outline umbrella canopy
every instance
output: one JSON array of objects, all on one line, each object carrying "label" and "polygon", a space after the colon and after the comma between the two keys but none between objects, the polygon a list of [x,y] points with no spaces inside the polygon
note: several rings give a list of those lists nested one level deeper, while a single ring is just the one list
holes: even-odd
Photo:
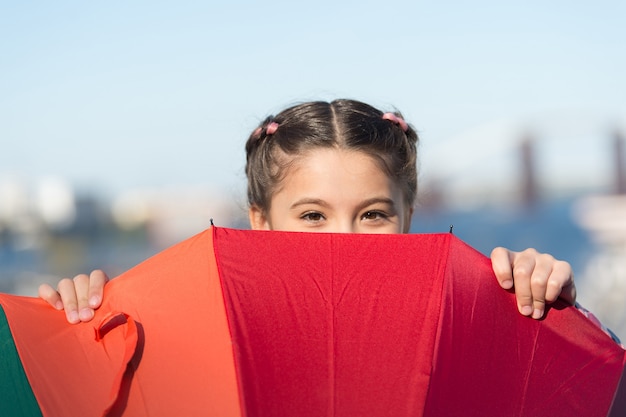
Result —
[{"label": "umbrella canopy", "polygon": [[93,322],[69,326],[62,315],[37,299],[0,295],[0,361],[1,415],[118,415],[305,416],[591,416],[624,415],[626,395],[620,386],[626,353],[575,309],[556,302],[540,322],[521,316],[516,310],[514,295],[499,288],[488,259],[450,234],[416,235],[358,235],[247,231],[212,228],[159,254],[108,283],[104,301]]}]

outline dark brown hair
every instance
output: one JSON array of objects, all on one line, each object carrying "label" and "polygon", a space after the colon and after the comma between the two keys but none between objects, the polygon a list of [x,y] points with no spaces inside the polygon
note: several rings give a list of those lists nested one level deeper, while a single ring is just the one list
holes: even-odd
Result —
[{"label": "dark brown hair", "polygon": [[[388,120],[383,119],[383,112],[367,104],[353,100],[342,99],[329,102],[317,101],[300,104],[286,109],[275,116],[268,116],[251,135],[246,144],[246,173],[248,180],[248,204],[265,212],[269,211],[271,197],[284,177],[290,164],[299,157],[316,148],[332,148],[363,151],[379,162],[382,169],[401,187],[405,201],[410,206],[414,205],[417,189],[417,133],[410,125],[405,132],[400,125]],[[394,112],[395,116],[402,117],[400,113]]]}]

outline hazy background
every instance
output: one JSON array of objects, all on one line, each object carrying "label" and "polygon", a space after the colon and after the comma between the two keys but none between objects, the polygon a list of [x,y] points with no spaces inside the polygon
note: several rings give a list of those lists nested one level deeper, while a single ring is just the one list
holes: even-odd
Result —
[{"label": "hazy background", "polygon": [[[485,253],[498,244],[520,249],[531,245],[572,262],[592,308],[611,293],[619,307],[626,305],[624,263],[626,228],[621,229],[626,208],[611,200],[605,205],[612,214],[589,215],[590,196],[616,194],[615,138],[626,133],[626,3],[619,1],[434,2],[400,1],[389,3],[366,1],[334,2],[322,0],[310,3],[284,2],[49,2],[0,2],[0,281],[6,290],[34,295],[35,283],[102,267],[114,275],[172,243],[208,227],[210,217],[220,226],[247,227],[242,217],[245,207],[244,142],[262,118],[300,101],[346,97],[360,99],[385,110],[399,109],[421,135],[421,206],[414,221],[414,231],[445,231],[453,223],[457,234]],[[533,175],[525,174],[520,145],[525,138],[531,142]],[[615,327],[622,326],[626,313],[614,308],[602,318]],[[611,237],[598,236],[597,217],[610,221]],[[598,284],[601,275],[608,276],[603,287]]]}]

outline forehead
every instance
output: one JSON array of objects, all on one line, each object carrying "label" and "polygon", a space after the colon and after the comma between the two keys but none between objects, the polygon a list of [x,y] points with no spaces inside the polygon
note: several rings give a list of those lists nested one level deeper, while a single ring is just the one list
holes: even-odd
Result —
[{"label": "forehead", "polygon": [[381,161],[362,151],[337,149],[333,148],[318,148],[292,159],[285,169],[282,180],[272,196],[273,202],[278,195],[292,199],[303,197],[333,199],[340,200],[379,197],[397,198],[399,188],[385,171]]}]

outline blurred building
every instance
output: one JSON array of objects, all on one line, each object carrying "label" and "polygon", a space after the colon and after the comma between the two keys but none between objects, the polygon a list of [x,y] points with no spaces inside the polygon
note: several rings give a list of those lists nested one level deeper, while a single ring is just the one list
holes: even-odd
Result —
[{"label": "blurred building", "polygon": [[110,200],[94,194],[76,193],[70,184],[57,178],[43,178],[31,184],[13,179],[0,180],[0,291],[35,296],[37,286],[43,282],[55,282],[64,277],[72,277],[79,273],[87,273],[96,268],[104,269],[111,277],[119,274],[168,246],[210,227],[212,218],[220,226],[231,226],[241,221],[242,211],[232,196],[205,188],[184,186],[173,188],[128,191]]},{"label": "blurred building", "polygon": [[614,331],[626,342],[626,149],[624,136],[617,132],[614,137],[613,147],[614,169],[613,193],[583,197],[574,205],[574,211],[577,222],[588,231],[596,243],[597,251],[585,267],[580,282],[580,300],[590,309],[610,328]]},{"label": "blurred building", "polygon": [[149,240],[157,247],[166,247],[195,234],[209,227],[212,221],[221,226],[227,226],[232,225],[239,221],[243,214],[242,207],[237,206],[234,198],[221,192],[197,186],[182,186],[174,188],[136,190],[123,193],[114,199],[112,205],[113,220],[118,227],[124,230],[131,230],[139,227],[146,228]]}]

